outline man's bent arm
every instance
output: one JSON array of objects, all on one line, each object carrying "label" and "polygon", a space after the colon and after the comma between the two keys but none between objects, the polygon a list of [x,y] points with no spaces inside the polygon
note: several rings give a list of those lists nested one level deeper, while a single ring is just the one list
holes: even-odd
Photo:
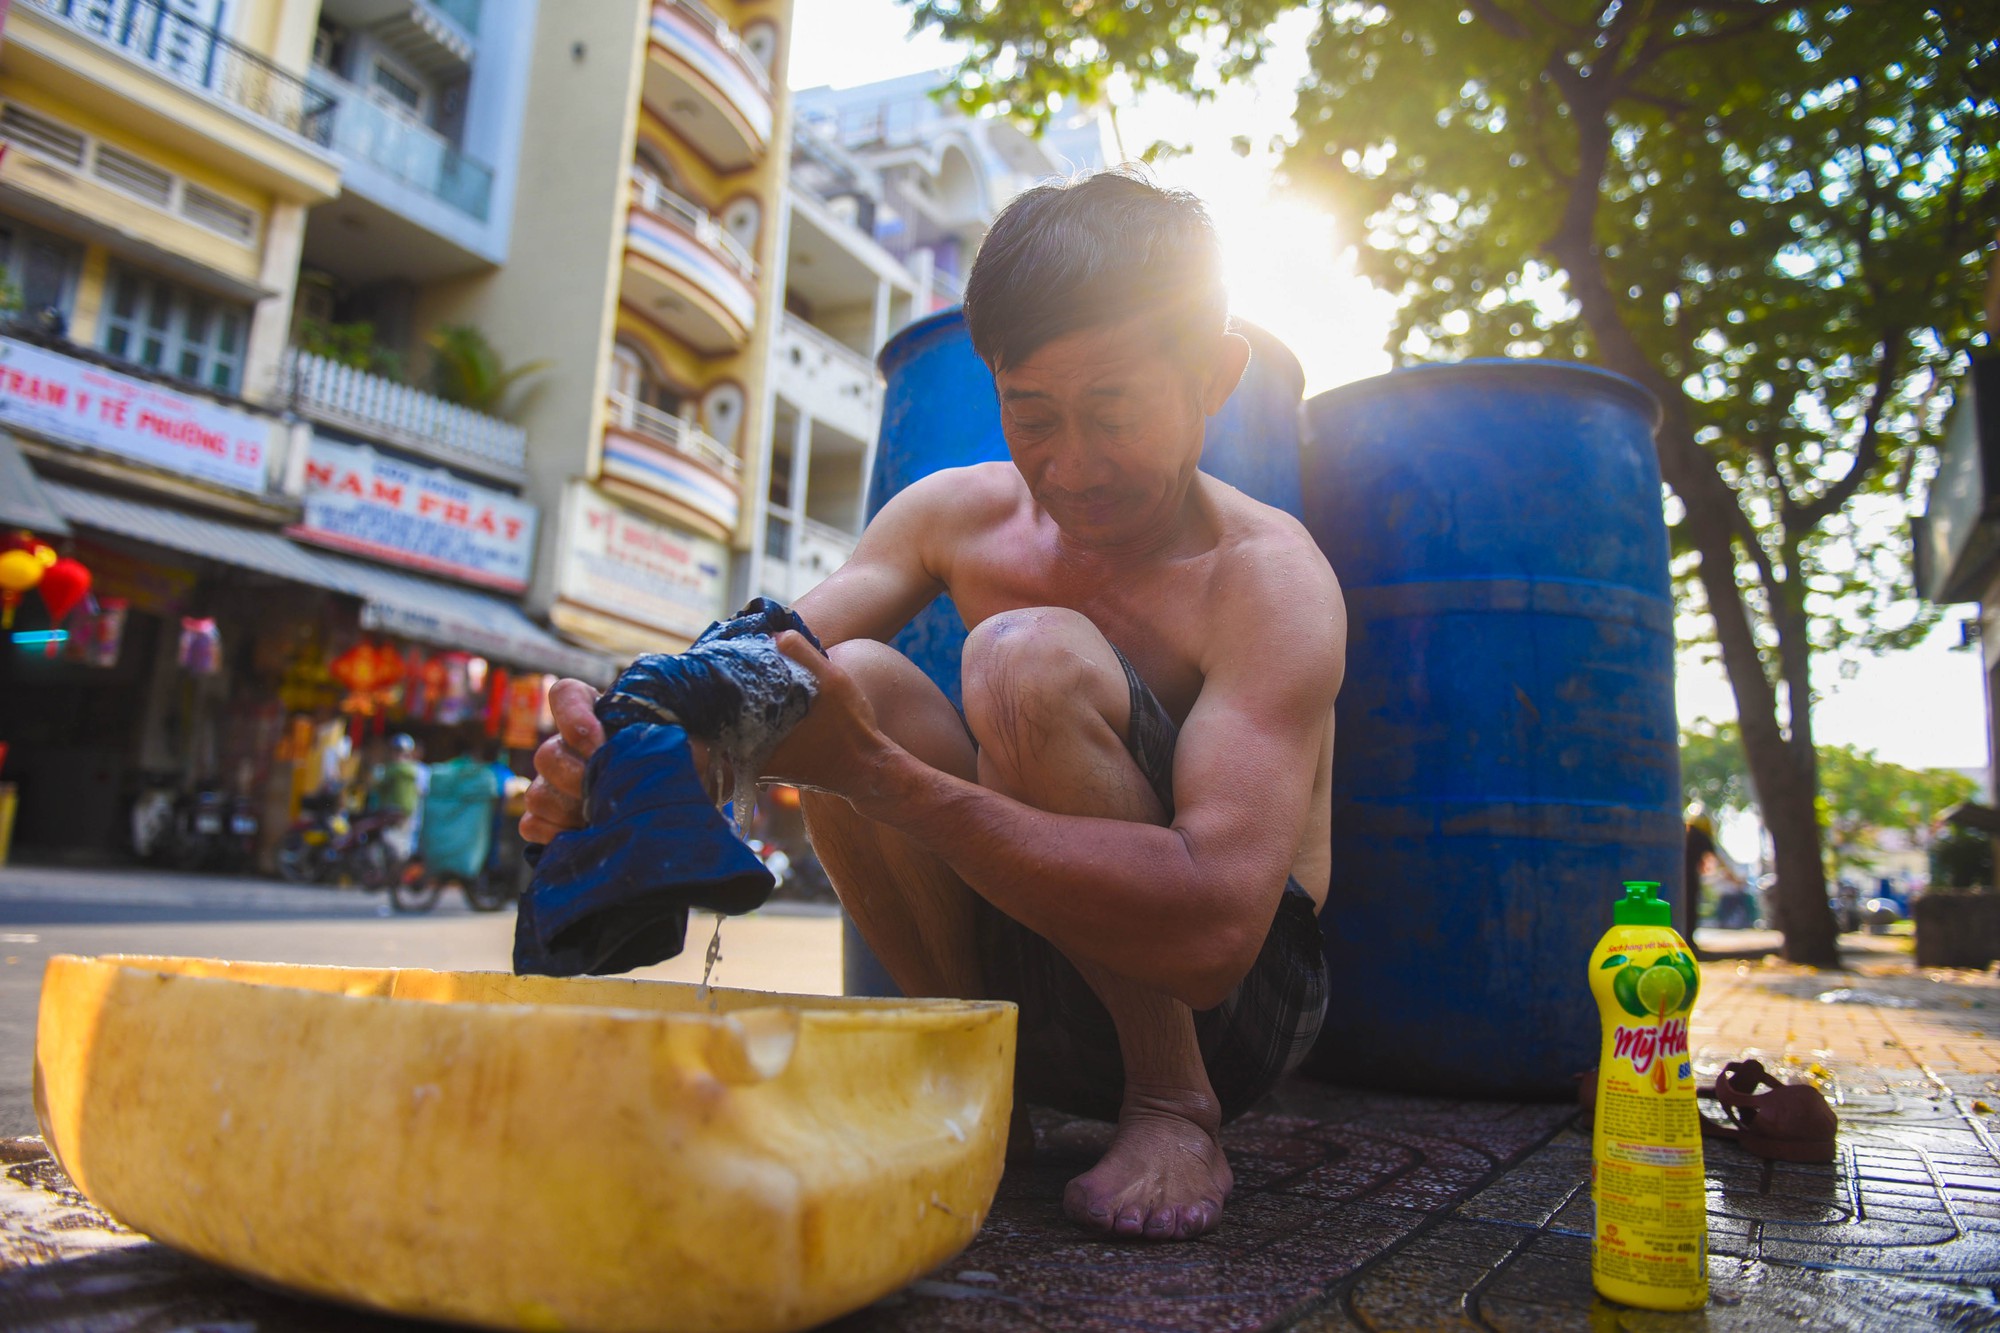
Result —
[{"label": "man's bent arm", "polygon": [[879,749],[867,769],[841,791],[860,814],[904,833],[943,859],[993,906],[1072,954],[1203,1009],[1221,1001],[1247,972],[1262,945],[1304,832],[1338,682],[1345,635],[1337,621],[1291,659],[1291,670],[1276,678],[1261,661],[1240,660],[1212,676],[1182,732],[1175,763],[1177,811],[1173,827],[1049,813],[928,767],[893,744]]},{"label": "man's bent arm", "polygon": [[940,571],[934,568],[933,536],[965,527],[965,505],[990,503],[986,493],[1003,494],[986,482],[980,467],[943,470],[917,481],[889,501],[866,527],[852,556],[835,572],[799,598],[794,608],[827,646],[860,638],[888,641],[945,588]]}]

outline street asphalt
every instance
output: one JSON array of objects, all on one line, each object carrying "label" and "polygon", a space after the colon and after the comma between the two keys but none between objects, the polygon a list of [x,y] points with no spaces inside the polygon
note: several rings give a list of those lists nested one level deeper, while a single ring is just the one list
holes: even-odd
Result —
[{"label": "street asphalt", "polygon": [[[38,1133],[31,1098],[34,1033],[43,966],[51,955],[126,953],[341,965],[506,971],[510,966],[514,913],[474,913],[449,889],[430,915],[392,914],[385,895],[235,877],[188,875],[148,869],[112,870],[0,866],[0,1138]],[[840,992],[839,922],[832,909],[775,903],[761,912],[725,923],[715,984],[805,993]],[[687,953],[667,964],[631,975],[660,980],[698,981],[714,919],[705,917],[690,923]]]}]

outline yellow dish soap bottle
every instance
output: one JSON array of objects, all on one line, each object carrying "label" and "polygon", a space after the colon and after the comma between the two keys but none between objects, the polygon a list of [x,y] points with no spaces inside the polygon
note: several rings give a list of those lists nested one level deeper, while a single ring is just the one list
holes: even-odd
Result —
[{"label": "yellow dish soap bottle", "polygon": [[1657,896],[1657,882],[1626,882],[1624,899],[1614,906],[1614,923],[1591,955],[1588,980],[1601,1015],[1602,1037],[1592,1138],[1593,1280],[1598,1294],[1623,1304],[1661,1311],[1693,1310],[1708,1302],[1704,1166],[1688,1027],[1701,976],[1687,943],[1671,928],[1671,905]]}]

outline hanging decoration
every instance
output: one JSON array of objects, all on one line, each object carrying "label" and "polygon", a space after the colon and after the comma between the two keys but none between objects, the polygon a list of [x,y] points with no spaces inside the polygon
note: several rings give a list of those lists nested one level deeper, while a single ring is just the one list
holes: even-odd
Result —
[{"label": "hanging decoration", "polygon": [[222,643],[217,623],[213,617],[183,617],[180,622],[180,632],[177,650],[177,663],[183,669],[196,676],[208,676],[216,674],[220,670],[222,658]]},{"label": "hanging decoration", "polygon": [[[476,702],[476,693],[472,685],[472,663],[478,660],[466,653],[453,651],[441,654],[432,662],[438,669],[436,690],[433,696],[431,715],[434,721],[442,725],[454,726],[473,719]],[[479,674],[483,678],[485,665],[481,660]]]},{"label": "hanging decoration", "polygon": [[48,610],[51,626],[58,626],[81,603],[89,592],[92,582],[91,572],[79,561],[65,556],[48,565],[36,589]]},{"label": "hanging decoration", "polygon": [[32,550],[15,548],[0,552],[0,628],[12,629],[16,609],[23,595],[38,586],[47,569]]},{"label": "hanging decoration", "polygon": [[68,645],[70,659],[86,666],[111,669],[117,665],[130,604],[125,599],[113,597],[100,600],[93,597],[84,611],[73,621]]},{"label": "hanging decoration", "polygon": [[342,710],[358,716],[378,716],[397,705],[404,693],[402,687],[414,670],[414,659],[408,660],[392,645],[384,641],[363,640],[335,658],[327,665],[327,672],[348,692],[341,704]]},{"label": "hanging decoration", "polygon": [[539,746],[543,735],[554,729],[552,715],[548,715],[546,699],[547,689],[553,678],[537,674],[522,674],[514,677],[509,684],[503,711],[503,742],[509,749],[532,750]]},{"label": "hanging decoration", "polygon": [[[57,627],[86,597],[92,584],[92,573],[81,561],[59,555],[56,549],[23,529],[0,534],[0,628],[11,629],[18,604],[27,592],[38,589],[49,612],[51,630]],[[59,639],[53,637],[48,640],[52,654]]]},{"label": "hanging decoration", "polygon": [[502,728],[506,699],[510,686],[510,674],[504,669],[496,667],[489,672],[482,719],[484,733],[490,738],[499,738]]}]

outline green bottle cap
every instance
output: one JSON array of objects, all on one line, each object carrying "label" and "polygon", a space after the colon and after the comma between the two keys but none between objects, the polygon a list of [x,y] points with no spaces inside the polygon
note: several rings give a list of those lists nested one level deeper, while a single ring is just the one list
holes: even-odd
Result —
[{"label": "green bottle cap", "polygon": [[1626,881],[1624,885],[1626,897],[1614,904],[1614,922],[1618,925],[1647,925],[1670,926],[1672,922],[1672,912],[1670,903],[1656,896],[1660,886],[1657,882],[1643,881]]}]

